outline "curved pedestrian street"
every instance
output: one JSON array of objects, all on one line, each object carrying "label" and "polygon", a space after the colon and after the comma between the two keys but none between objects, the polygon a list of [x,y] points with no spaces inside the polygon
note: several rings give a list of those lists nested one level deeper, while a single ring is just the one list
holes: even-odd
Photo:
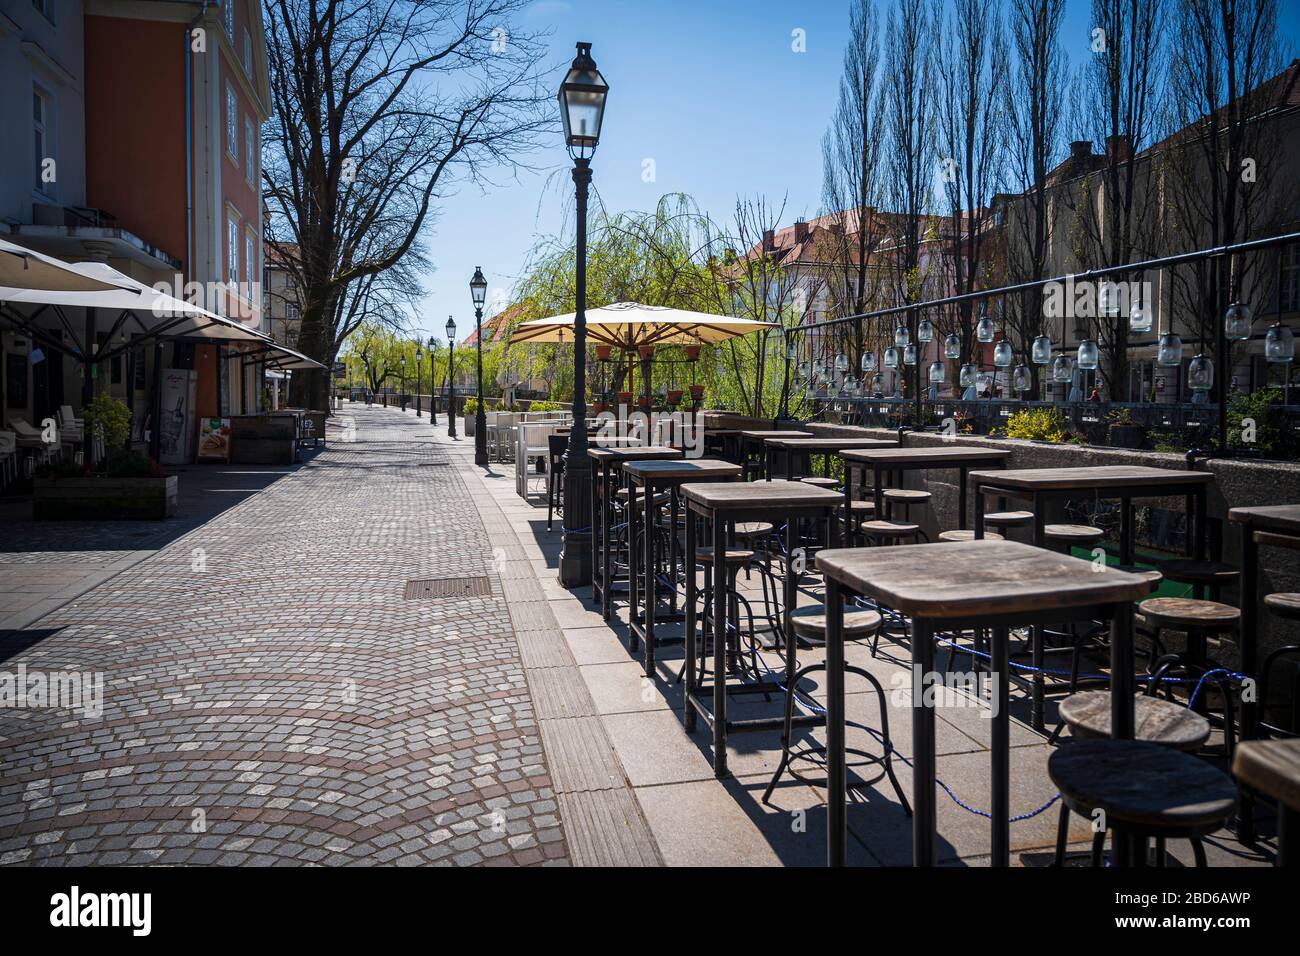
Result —
[{"label": "curved pedestrian street", "polygon": [[[254,494],[21,630],[0,631],[0,657],[6,672],[103,675],[102,715],[55,707],[21,706],[0,708],[0,862],[33,864],[538,864],[609,861],[652,862],[655,854],[616,761],[602,779],[580,752],[565,758],[576,768],[563,796],[571,819],[566,840],[561,803],[507,601],[511,563],[524,569],[518,585],[536,587],[528,561],[493,541],[462,479],[460,450],[434,441],[428,425],[395,410],[350,406],[330,423],[328,447]],[[406,596],[409,581],[468,579],[450,597]]]}]

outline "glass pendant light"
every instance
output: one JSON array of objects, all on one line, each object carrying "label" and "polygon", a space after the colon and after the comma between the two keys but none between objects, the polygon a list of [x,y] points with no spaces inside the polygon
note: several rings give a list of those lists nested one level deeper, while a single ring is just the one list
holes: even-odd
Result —
[{"label": "glass pendant light", "polygon": [[1051,361],[1052,343],[1050,337],[1045,334],[1041,334],[1034,339],[1031,349],[1031,359],[1034,364],[1041,365],[1046,365]]},{"label": "glass pendant light", "polygon": [[976,336],[978,341],[982,343],[990,343],[993,341],[996,331],[994,323],[992,319],[983,314],[983,309],[981,306],[981,315],[977,323],[976,330]]},{"label": "glass pendant light", "polygon": [[834,365],[836,372],[841,374],[847,370],[849,366],[849,362],[847,356],[844,352],[838,352],[834,361]]},{"label": "glass pendant light", "polygon": [[898,367],[898,351],[895,347],[891,347],[886,350],[884,358],[884,364],[886,368],[893,369]]},{"label": "glass pendant light", "polygon": [[873,376],[871,385],[873,392],[880,392],[882,389],[883,379],[881,374],[878,373]]},{"label": "glass pendant light", "polygon": [[946,337],[944,347],[945,357],[949,359],[959,359],[961,352],[961,343],[960,336],[956,333],[952,333]]},{"label": "glass pendant light", "polygon": [[1012,386],[1014,391],[1018,393],[1024,393],[1030,390],[1032,386],[1032,376],[1030,368],[1025,365],[1018,365],[1014,370],[1012,374]]},{"label": "glass pendant light", "polygon": [[876,367],[876,358],[873,352],[868,350],[863,352],[860,362],[861,369],[864,373],[873,372]]},{"label": "glass pendant light", "polygon": [[1164,367],[1177,367],[1181,365],[1183,345],[1180,336],[1170,331],[1162,334],[1159,340],[1157,355],[1157,365]]},{"label": "glass pendant light", "polygon": [[910,332],[906,325],[901,324],[896,327],[894,335],[894,343],[896,347],[901,348],[907,346],[910,342]]},{"label": "glass pendant light", "polygon": [[1243,341],[1250,338],[1253,322],[1253,315],[1251,309],[1246,305],[1240,302],[1232,302],[1224,313],[1224,332],[1227,339],[1235,341]]},{"label": "glass pendant light", "polygon": [[1072,376],[1072,372],[1071,363],[1069,357],[1063,354],[1059,354],[1053,362],[1052,371],[1052,378],[1055,383],[1070,383]]},{"label": "glass pendant light", "polygon": [[1278,322],[1273,325],[1268,329],[1265,339],[1265,357],[1268,362],[1273,363],[1285,364],[1293,361],[1295,353],[1294,335],[1288,326]]},{"label": "glass pendant light", "polygon": [[1099,283],[1098,298],[1098,310],[1101,315],[1110,316],[1115,316],[1119,314],[1120,305],[1118,299],[1118,288],[1112,281],[1104,280]]},{"label": "glass pendant light", "polygon": [[793,362],[797,360],[798,356],[798,350],[796,345],[790,344],[787,350],[787,357],[789,361]]},{"label": "glass pendant light", "polygon": [[962,364],[960,371],[959,383],[962,388],[968,387],[974,384],[977,372],[977,368],[973,363]]},{"label": "glass pendant light", "polygon": [[1139,300],[1135,299],[1131,305],[1129,317],[1129,332],[1140,333],[1149,332],[1152,327],[1152,317],[1150,308],[1144,308]]},{"label": "glass pendant light", "polygon": [[908,366],[913,366],[917,364],[917,346],[909,343],[904,350],[904,364]]},{"label": "glass pendant light", "polygon": [[946,373],[944,362],[936,361],[929,366],[929,381],[933,384],[941,384],[945,381]]},{"label": "glass pendant light", "polygon": [[1000,368],[1007,368],[1012,365],[1013,357],[1013,352],[1009,343],[1004,339],[995,346],[993,359],[995,367]]},{"label": "glass pendant light", "polygon": [[1077,362],[1079,367],[1086,370],[1094,370],[1098,367],[1099,359],[1099,351],[1097,342],[1093,339],[1085,339],[1078,345]]},{"label": "glass pendant light", "polygon": [[927,318],[923,318],[918,322],[917,335],[917,340],[924,345],[932,341],[934,336],[934,328],[932,322]]},{"label": "glass pendant light", "polygon": [[1212,388],[1214,380],[1214,368],[1213,361],[1203,354],[1198,354],[1188,364],[1188,385],[1194,391],[1207,392]]}]

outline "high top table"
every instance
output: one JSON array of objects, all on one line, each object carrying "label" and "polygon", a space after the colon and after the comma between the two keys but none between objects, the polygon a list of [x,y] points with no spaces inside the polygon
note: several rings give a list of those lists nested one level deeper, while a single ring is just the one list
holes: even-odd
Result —
[{"label": "high top table", "polygon": [[[617,446],[606,447],[598,446],[589,448],[588,453],[591,464],[591,509],[593,524],[593,539],[599,551],[593,556],[593,600],[599,600],[603,617],[609,619],[611,612],[613,584],[609,531],[612,490],[608,487],[613,468],[624,461],[679,459],[684,456],[683,450],[665,446],[623,445],[621,441]],[[629,496],[629,510],[633,504]]]},{"label": "high top table", "polygon": [[[975,492],[975,536],[982,539],[984,532],[985,496],[992,495],[1027,501],[1033,514],[1033,543],[1040,547],[1045,545],[1045,504],[1075,499],[1119,500],[1121,504],[1120,565],[1132,566],[1134,558],[1134,534],[1133,499],[1185,496],[1189,524],[1186,546],[1187,553],[1200,561],[1206,558],[1207,491],[1214,478],[1211,473],[1144,466],[1086,466],[1036,469],[1019,469],[991,472],[972,472],[969,476]],[[1032,700],[1031,723],[1035,730],[1043,731],[1045,723],[1044,649],[1041,628],[1034,628],[1032,645]]]},{"label": "high top table", "polygon": [[1300,739],[1244,741],[1236,746],[1233,763],[1233,773],[1239,783],[1272,797],[1278,801],[1278,852],[1274,862],[1278,866],[1296,866],[1300,861],[1297,849],[1297,839],[1300,835]]},{"label": "high top table", "polygon": [[[761,680],[729,687],[727,681],[726,620],[731,590],[724,556],[736,522],[769,521],[776,527],[785,522],[785,572],[782,622],[785,640],[785,685],[791,683],[796,672],[796,642],[790,614],[797,601],[797,580],[802,556],[796,547],[795,528],[800,518],[829,519],[842,501],[838,493],[801,482],[778,480],[770,482],[724,482],[683,484],[679,491],[687,506],[686,552],[686,660],[684,720],[688,733],[694,730],[698,711],[713,730],[715,776],[727,776],[727,732],[759,731],[784,728],[784,720],[778,717],[729,721],[726,715],[727,693],[784,693],[784,686],[776,681]],[[710,521],[712,528],[713,683],[711,689],[712,707],[705,701],[704,688],[696,675],[695,560],[699,521]],[[793,727],[819,726],[823,719],[816,715],[795,715]],[[838,534],[834,521],[826,520],[828,544],[837,544]]]},{"label": "high top table", "polygon": [[765,441],[771,438],[782,438],[815,437],[811,432],[799,430],[754,430],[740,430],[738,438],[740,463],[745,470],[745,477],[747,481],[751,456],[758,456],[762,461],[766,461],[765,448]]},{"label": "high top table", "polygon": [[[740,465],[714,459],[670,460],[650,460],[623,461],[622,470],[627,476],[632,496],[641,487],[643,545],[641,558],[644,583],[638,588],[638,554],[635,545],[637,526],[635,504],[629,504],[629,570],[630,590],[629,621],[629,651],[636,652],[639,641],[645,641],[644,666],[646,678],[654,678],[656,640],[654,632],[657,600],[654,501],[656,491],[666,489],[670,492],[669,568],[672,583],[670,615],[676,615],[677,524],[680,511],[679,487],[684,483],[733,480],[741,477]],[[638,615],[639,597],[644,599],[645,610]],[[692,566],[686,570],[688,575],[695,574]]]},{"label": "high top table", "polygon": [[976,446],[965,446],[954,443],[950,446],[902,447],[879,449],[845,450],[839,454],[845,463],[845,495],[848,502],[854,501],[853,474],[858,468],[871,470],[873,474],[875,518],[884,518],[883,492],[884,488],[883,474],[890,472],[899,473],[910,470],[923,471],[933,469],[956,469],[959,473],[958,527],[963,530],[966,526],[968,470],[977,465],[1001,467],[1010,454],[1007,450]]},{"label": "high top table", "polygon": [[[1300,504],[1285,505],[1236,507],[1228,510],[1229,521],[1242,526],[1241,575],[1241,634],[1240,655],[1242,673],[1257,678],[1259,604],[1258,587],[1258,550],[1261,545],[1300,550]],[[1246,843],[1254,837],[1254,801],[1248,796],[1240,802],[1238,836]],[[1241,737],[1244,741],[1255,737],[1259,702],[1253,699],[1242,701]]]},{"label": "high top table", "polygon": [[898,439],[849,438],[841,437],[815,436],[802,438],[778,437],[765,439],[766,457],[766,477],[771,480],[775,467],[775,452],[780,451],[785,452],[785,478],[795,478],[793,460],[796,456],[809,458],[818,453],[823,456],[823,476],[830,477],[831,466],[830,460],[837,452],[848,449],[898,448]]},{"label": "high top table", "polygon": [[[1111,692],[1113,737],[1132,738],[1134,729],[1133,602],[1151,592],[1162,578],[1158,572],[1128,573],[1106,568],[1098,572],[1090,562],[1012,541],[982,541],[826,550],[817,555],[816,564],[825,577],[827,692],[828,864],[843,865],[847,854],[843,599],[846,592],[869,598],[912,616],[913,864],[936,866],[936,762],[934,705],[924,697],[930,685],[943,686],[943,677],[934,668],[935,630],[991,629],[993,692],[991,730],[992,791],[991,812],[993,866],[1010,865],[1010,754],[1008,695],[1010,629],[1065,619],[1111,619]],[[1116,833],[1116,860],[1130,860],[1128,838]]]}]

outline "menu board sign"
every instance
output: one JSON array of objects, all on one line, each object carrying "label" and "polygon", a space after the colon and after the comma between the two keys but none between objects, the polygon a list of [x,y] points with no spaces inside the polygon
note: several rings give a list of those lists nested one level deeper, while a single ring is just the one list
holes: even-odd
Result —
[{"label": "menu board sign", "polygon": [[200,420],[198,459],[230,461],[230,443],[231,427],[229,418],[207,417]]}]

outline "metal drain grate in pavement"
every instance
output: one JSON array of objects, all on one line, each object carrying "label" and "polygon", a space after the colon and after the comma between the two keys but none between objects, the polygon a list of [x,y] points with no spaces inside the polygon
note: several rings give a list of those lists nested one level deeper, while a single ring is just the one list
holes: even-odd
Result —
[{"label": "metal drain grate in pavement", "polygon": [[440,598],[460,598],[491,595],[490,578],[480,575],[476,576],[427,579],[411,579],[406,582],[404,596],[405,600],[418,600]]}]

